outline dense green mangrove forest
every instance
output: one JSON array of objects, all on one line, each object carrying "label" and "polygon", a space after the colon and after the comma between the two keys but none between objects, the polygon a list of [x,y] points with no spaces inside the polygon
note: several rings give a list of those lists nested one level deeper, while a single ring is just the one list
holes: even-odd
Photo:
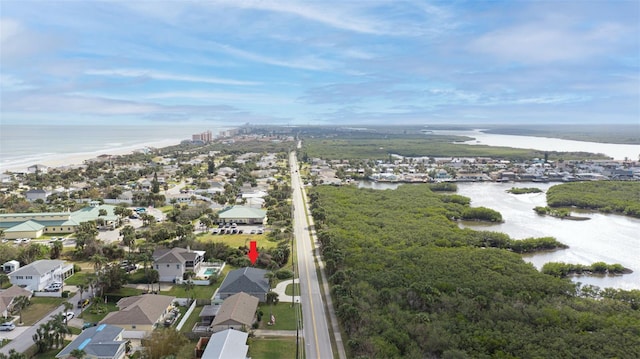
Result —
[{"label": "dense green mangrove forest", "polygon": [[617,213],[634,217],[640,218],[640,182],[612,181],[592,181],[590,182],[578,182],[561,184],[550,187],[547,191],[547,202],[550,207],[573,207],[596,210],[603,212]]},{"label": "dense green mangrove forest", "polygon": [[459,228],[456,221],[469,207],[469,202],[461,196],[432,191],[428,185],[413,185],[385,191],[342,187],[320,186],[310,189],[309,197],[337,315],[346,336],[345,345],[351,358],[640,358],[640,290],[629,291],[576,285],[568,279],[542,273],[524,261],[517,252],[561,247],[553,238],[533,238],[518,242],[501,233],[477,231]]}]

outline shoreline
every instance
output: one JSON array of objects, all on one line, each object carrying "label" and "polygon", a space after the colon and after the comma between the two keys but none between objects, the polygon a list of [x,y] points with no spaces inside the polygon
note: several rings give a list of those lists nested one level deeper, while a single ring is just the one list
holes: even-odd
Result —
[{"label": "shoreline", "polygon": [[137,150],[148,148],[161,148],[178,145],[183,139],[167,139],[163,140],[150,141],[118,147],[108,148],[85,152],[45,154],[45,155],[36,159],[36,156],[30,157],[26,159],[18,159],[7,164],[0,164],[0,173],[12,172],[13,173],[26,172],[28,167],[38,164],[53,168],[58,168],[83,165],[86,160],[94,159],[103,154],[114,155],[125,155],[133,153]]}]

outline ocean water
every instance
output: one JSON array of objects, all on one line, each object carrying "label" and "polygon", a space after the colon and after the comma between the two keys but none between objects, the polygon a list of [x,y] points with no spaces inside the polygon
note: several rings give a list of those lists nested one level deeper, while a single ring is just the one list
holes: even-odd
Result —
[{"label": "ocean water", "polygon": [[161,147],[176,144],[185,139],[190,139],[192,134],[204,132],[210,130],[214,135],[233,127],[227,126],[205,125],[166,125],[124,126],[64,125],[0,125],[0,171],[23,169],[37,163],[47,164],[52,163],[60,163],[61,159],[82,157],[91,158],[104,153],[117,152],[129,152],[148,146]]}]

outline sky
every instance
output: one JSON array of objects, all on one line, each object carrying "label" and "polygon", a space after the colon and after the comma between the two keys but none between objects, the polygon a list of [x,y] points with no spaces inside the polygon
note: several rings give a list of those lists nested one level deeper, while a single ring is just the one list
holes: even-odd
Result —
[{"label": "sky", "polygon": [[493,123],[640,124],[640,1],[600,0],[568,1],[404,1],[394,0],[240,1],[145,1],[141,0],[101,1],[66,0],[62,1],[0,0],[0,124],[167,124],[198,123],[299,125],[452,124]]}]

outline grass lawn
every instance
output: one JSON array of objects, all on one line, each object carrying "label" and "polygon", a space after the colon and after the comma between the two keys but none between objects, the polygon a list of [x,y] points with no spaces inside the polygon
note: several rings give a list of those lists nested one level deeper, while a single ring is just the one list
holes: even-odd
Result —
[{"label": "grass lawn", "polygon": [[86,272],[82,271],[84,272],[76,272],[75,274],[68,278],[64,281],[66,285],[70,285],[77,286],[81,284],[85,284],[85,286],[88,282],[88,278],[94,274],[94,273],[90,272]]},{"label": "grass lawn", "polygon": [[[196,306],[194,310],[189,318],[185,323],[180,332],[184,333],[191,332],[192,329],[197,322],[199,322],[200,318],[199,316],[204,306]],[[181,316],[177,322],[178,322],[183,319],[182,318]]]},{"label": "grass lawn", "polygon": [[[84,273],[85,271],[91,273],[95,272],[94,271],[94,265],[92,262],[88,261],[80,261],[72,260],[73,264],[76,264],[81,267],[82,271],[83,272],[79,272],[80,273]],[[71,261],[68,257],[67,260]],[[79,273],[77,271],[76,274]]]},{"label": "grass lawn", "polygon": [[79,318],[83,319],[86,322],[96,323],[103,319],[108,313],[119,310],[118,309],[115,303],[109,303],[105,304],[101,303],[98,310],[96,310],[96,304],[92,304],[83,311]]},{"label": "grass lawn", "polygon": [[295,294],[294,291],[294,285],[292,284],[287,285],[287,286],[285,289],[285,293],[287,296],[296,295],[300,295],[300,285],[299,283],[295,283]]},{"label": "grass lawn", "polygon": [[221,283],[220,279],[217,284],[213,285],[203,286],[196,285],[193,290],[187,292],[182,285],[173,285],[172,289],[168,291],[161,291],[160,294],[165,295],[169,295],[174,296],[177,298],[189,298],[193,295],[194,298],[206,299],[210,299],[215,291]]},{"label": "grass lawn", "polygon": [[249,247],[251,241],[256,241],[258,249],[263,248],[272,248],[277,246],[277,242],[271,241],[267,239],[266,235],[256,235],[258,234],[250,235],[243,234],[229,235],[216,235],[208,233],[204,235],[197,237],[199,241],[203,241],[205,242],[210,241],[224,243],[228,245],[233,248],[245,246]]},{"label": "grass lawn", "polygon": [[122,287],[116,291],[111,291],[108,293],[106,293],[107,297],[109,295],[124,296],[122,297],[136,296],[142,294],[143,291],[139,289],[126,287]]},{"label": "grass lawn", "polygon": [[141,284],[146,284],[147,280],[145,274],[144,269],[138,269],[138,270],[131,272],[128,274],[129,278],[128,282],[130,283]]},{"label": "grass lawn", "polygon": [[64,302],[64,298],[36,297],[32,297],[30,301],[31,304],[22,311],[22,316],[24,325],[34,325],[38,321],[44,317],[59,306]]},{"label": "grass lawn", "polygon": [[37,354],[31,358],[34,359],[55,359],[55,356],[65,347],[72,341],[70,340],[64,340],[63,346],[59,348],[49,350],[49,351],[42,353]]},{"label": "grass lawn", "polygon": [[[272,330],[296,330],[296,316],[294,308],[291,307],[291,303],[278,303],[277,305],[271,306],[264,304],[260,304],[258,311],[262,310],[264,314],[260,323],[259,329]],[[272,310],[276,320],[276,325],[267,325],[270,319],[269,316]]]},{"label": "grass lawn", "polygon": [[[194,299],[211,299],[216,289],[218,289],[228,272],[237,268],[230,265],[226,265],[219,277],[216,283],[212,285],[204,286],[200,286],[196,285],[194,288],[195,293],[194,294]],[[174,285],[171,290],[167,291],[161,291],[160,294],[166,295],[170,295],[174,296],[178,298],[187,298],[191,297],[191,290],[188,294],[182,285]]]},{"label": "grass lawn", "polygon": [[[295,358],[296,348],[296,337],[270,337],[265,338],[249,338],[249,350],[248,355],[253,359],[270,359],[291,358]],[[304,352],[304,347],[301,337],[300,340],[300,351]]]}]

